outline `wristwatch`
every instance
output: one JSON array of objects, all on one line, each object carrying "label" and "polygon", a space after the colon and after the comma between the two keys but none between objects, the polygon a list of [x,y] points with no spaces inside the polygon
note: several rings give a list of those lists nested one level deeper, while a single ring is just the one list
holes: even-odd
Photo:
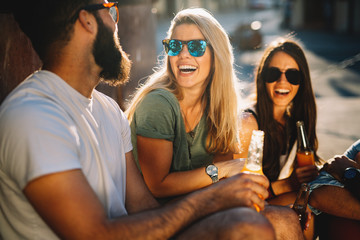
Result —
[{"label": "wristwatch", "polygon": [[353,167],[348,167],[350,168],[346,168],[343,175],[343,181],[345,189],[346,189],[352,193],[360,202],[360,174],[359,170]]},{"label": "wristwatch", "polygon": [[218,178],[218,169],[215,165],[211,164],[209,165],[205,168],[205,171],[210,178],[211,178],[213,183],[215,183],[219,181]]},{"label": "wristwatch", "polygon": [[360,182],[360,174],[359,170],[353,167],[349,167],[345,169],[343,176],[343,182],[345,186],[346,186],[353,183],[354,182]]}]

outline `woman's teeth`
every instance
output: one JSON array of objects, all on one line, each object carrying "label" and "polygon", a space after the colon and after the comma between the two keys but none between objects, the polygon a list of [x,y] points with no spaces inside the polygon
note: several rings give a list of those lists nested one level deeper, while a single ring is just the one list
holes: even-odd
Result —
[{"label": "woman's teeth", "polygon": [[187,73],[195,71],[197,68],[195,66],[185,65],[181,65],[180,67],[179,65],[179,70],[182,72]]},{"label": "woman's teeth", "polygon": [[283,89],[277,89],[274,91],[278,94],[288,94],[290,91],[291,90]]}]

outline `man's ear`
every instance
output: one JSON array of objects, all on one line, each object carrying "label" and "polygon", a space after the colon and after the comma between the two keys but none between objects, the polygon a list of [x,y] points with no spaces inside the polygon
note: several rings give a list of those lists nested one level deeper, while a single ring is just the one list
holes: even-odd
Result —
[{"label": "man's ear", "polygon": [[96,20],[94,15],[85,10],[80,10],[78,19],[81,25],[82,25],[84,29],[92,33],[95,33],[97,25]]}]

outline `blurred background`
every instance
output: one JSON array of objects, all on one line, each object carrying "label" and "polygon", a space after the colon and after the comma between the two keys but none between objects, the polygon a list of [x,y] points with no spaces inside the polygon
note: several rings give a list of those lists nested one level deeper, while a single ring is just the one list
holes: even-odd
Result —
[{"label": "blurred background", "polygon": [[[127,101],[138,85],[150,75],[163,53],[161,41],[166,37],[166,32],[175,13],[182,9],[190,7],[203,7],[212,12],[216,18],[229,34],[234,50],[236,68],[241,87],[240,91],[244,97],[251,93],[253,86],[254,69],[260,58],[265,47],[273,40],[279,37],[287,37],[297,41],[303,46],[310,67],[313,86],[316,96],[318,111],[317,131],[319,142],[319,155],[326,160],[336,154],[341,154],[354,142],[360,138],[360,0],[199,0],[119,0],[120,19],[118,24],[120,41],[123,48],[130,56],[133,64],[130,82],[123,86],[115,88],[100,84],[97,89],[114,98],[125,111]],[[0,6],[0,103],[6,97],[8,93],[31,73],[42,66],[27,37],[21,31],[14,20],[10,10],[5,6]]]}]

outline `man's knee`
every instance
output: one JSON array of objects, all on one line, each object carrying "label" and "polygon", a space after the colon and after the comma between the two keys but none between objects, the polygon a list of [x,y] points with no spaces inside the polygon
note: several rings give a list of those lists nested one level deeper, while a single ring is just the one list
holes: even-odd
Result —
[{"label": "man's knee", "polygon": [[275,239],[275,232],[270,222],[264,217],[253,209],[245,208],[235,208],[219,213],[219,218],[222,219],[219,223],[219,236],[224,239],[261,239],[265,240],[270,239]]},{"label": "man's knee", "polygon": [[282,206],[278,206],[270,205],[272,206],[267,206],[263,212],[264,216],[265,216],[270,220],[276,220],[276,221],[281,223],[284,222],[290,222],[296,224],[294,225],[298,225],[299,224],[299,220],[298,216],[295,212],[295,211],[288,207]]},{"label": "man's knee", "polygon": [[276,206],[272,205],[266,207],[264,211],[262,212],[265,217],[270,221],[274,228],[276,233],[277,239],[304,239],[303,233],[300,226],[299,219],[298,215],[291,208],[283,206]]}]

